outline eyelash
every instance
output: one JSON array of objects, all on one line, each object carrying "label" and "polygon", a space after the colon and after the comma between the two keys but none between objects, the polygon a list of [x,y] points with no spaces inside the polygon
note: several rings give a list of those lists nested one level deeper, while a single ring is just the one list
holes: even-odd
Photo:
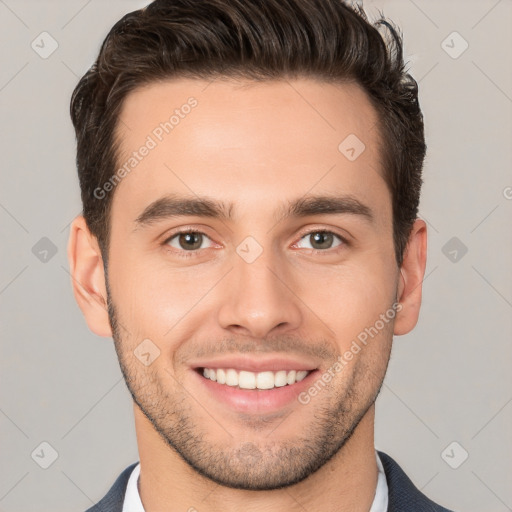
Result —
[{"label": "eyelash", "polygon": [[[321,233],[324,234],[331,234],[337,237],[341,240],[342,244],[333,248],[323,250],[319,249],[310,249],[314,254],[321,253],[327,253],[329,254],[338,250],[343,246],[351,246],[350,242],[343,236],[333,231],[325,229],[313,229],[303,233],[299,236],[299,241],[311,234]],[[190,228],[177,231],[165,239],[162,243],[164,247],[174,238],[182,234],[200,234],[210,238],[207,234],[199,230]],[[201,250],[200,249],[187,251],[181,250],[169,249],[169,251],[181,258],[185,258],[196,257]]]}]

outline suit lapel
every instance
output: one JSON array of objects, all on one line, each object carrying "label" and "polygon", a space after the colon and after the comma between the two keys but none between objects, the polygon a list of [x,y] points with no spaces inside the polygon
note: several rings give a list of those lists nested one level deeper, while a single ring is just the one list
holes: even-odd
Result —
[{"label": "suit lapel", "polygon": [[95,505],[87,510],[86,512],[122,512],[122,509],[128,481],[131,473],[138,462],[136,462],[125,469],[119,476],[103,499],[101,500]]},{"label": "suit lapel", "polygon": [[387,512],[399,512],[413,510],[416,512],[452,512],[438,505],[432,501],[419,490],[415,486],[401,468],[390,456],[383,452],[377,451],[382,463],[385,471],[388,488],[388,508]]}]

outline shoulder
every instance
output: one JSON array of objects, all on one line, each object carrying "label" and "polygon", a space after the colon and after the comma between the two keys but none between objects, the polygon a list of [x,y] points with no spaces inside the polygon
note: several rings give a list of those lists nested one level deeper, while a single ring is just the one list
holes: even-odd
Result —
[{"label": "shoulder", "polygon": [[433,502],[417,488],[401,468],[396,461],[384,452],[378,451],[378,454],[382,462],[386,476],[388,488],[388,512],[397,512],[413,510],[416,512],[453,512]]},{"label": "shoulder", "polygon": [[136,462],[129,466],[121,473],[105,496],[98,502],[85,512],[122,512],[122,508],[127,485],[131,473],[138,463]]}]

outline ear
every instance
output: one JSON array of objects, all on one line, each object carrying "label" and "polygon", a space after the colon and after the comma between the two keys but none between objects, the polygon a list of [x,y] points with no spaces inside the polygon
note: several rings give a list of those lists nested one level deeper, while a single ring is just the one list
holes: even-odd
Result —
[{"label": "ear", "polygon": [[112,337],[112,333],[108,316],[107,299],[103,261],[96,237],[91,234],[82,215],[80,215],[72,221],[67,251],[74,296],[84,316],[90,330],[99,336]]},{"label": "ear", "polygon": [[413,225],[405,251],[402,265],[400,269],[400,275],[398,288],[397,299],[401,305],[401,309],[397,313],[394,326],[394,335],[402,335],[408,333],[414,328],[418,320],[421,303],[422,293],[422,286],[426,264],[427,242],[427,233],[425,221],[417,219]]}]

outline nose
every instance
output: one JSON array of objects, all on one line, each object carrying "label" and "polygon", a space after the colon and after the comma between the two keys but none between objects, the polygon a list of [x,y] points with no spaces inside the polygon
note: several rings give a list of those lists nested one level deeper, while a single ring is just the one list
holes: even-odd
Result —
[{"label": "nose", "polygon": [[286,263],[277,261],[268,251],[264,251],[257,260],[249,263],[238,257],[234,258],[234,268],[227,276],[229,280],[226,284],[225,291],[218,314],[218,322],[221,327],[236,334],[262,338],[273,333],[283,333],[297,329],[300,325],[302,320],[301,303],[294,289],[293,277],[291,273],[286,271]]}]

